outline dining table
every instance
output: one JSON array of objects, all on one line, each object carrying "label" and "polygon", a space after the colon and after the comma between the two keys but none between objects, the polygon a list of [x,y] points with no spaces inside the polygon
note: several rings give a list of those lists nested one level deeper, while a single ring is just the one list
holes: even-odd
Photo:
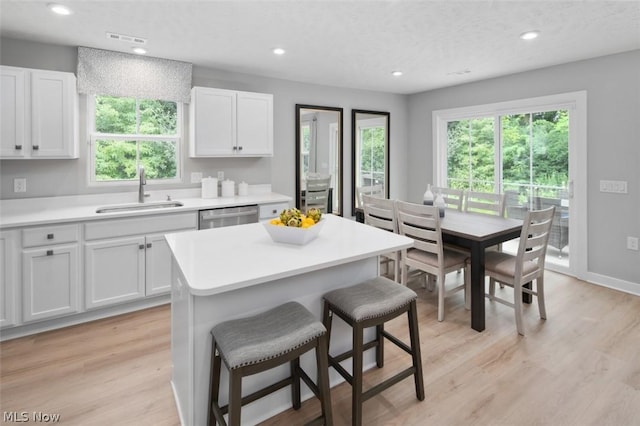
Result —
[{"label": "dining table", "polygon": [[475,330],[480,332],[485,329],[485,249],[498,244],[520,237],[523,224],[522,220],[477,213],[464,212],[450,209],[446,209],[445,214],[440,223],[442,235],[444,243],[462,247],[469,250],[470,256],[471,310],[471,327]]}]

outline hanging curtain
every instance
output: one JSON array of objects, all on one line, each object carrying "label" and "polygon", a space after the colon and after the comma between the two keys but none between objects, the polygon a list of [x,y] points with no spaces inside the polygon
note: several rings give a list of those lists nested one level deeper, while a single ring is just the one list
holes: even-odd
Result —
[{"label": "hanging curtain", "polygon": [[189,103],[192,80],[192,64],[184,62],[142,56],[112,51],[82,47],[78,47],[78,54],[77,81],[79,93],[152,99]]}]

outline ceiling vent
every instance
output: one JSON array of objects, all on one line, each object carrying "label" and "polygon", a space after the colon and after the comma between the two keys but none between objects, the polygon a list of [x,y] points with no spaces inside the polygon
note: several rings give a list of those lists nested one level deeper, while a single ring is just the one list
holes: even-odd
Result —
[{"label": "ceiling vent", "polygon": [[123,41],[121,42],[131,43],[139,45],[146,45],[147,41],[146,39],[140,37],[124,35],[120,34],[106,32],[106,38],[110,40]]}]

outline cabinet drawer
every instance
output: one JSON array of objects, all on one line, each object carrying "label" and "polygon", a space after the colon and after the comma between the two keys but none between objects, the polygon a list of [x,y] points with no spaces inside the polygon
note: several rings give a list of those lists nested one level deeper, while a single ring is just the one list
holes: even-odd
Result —
[{"label": "cabinet drawer", "polygon": [[50,226],[24,229],[22,237],[23,241],[23,247],[31,247],[55,244],[74,242],[79,241],[79,229],[78,225],[59,225],[55,226]]},{"label": "cabinet drawer", "polygon": [[137,235],[166,232],[171,232],[176,230],[193,229],[197,229],[197,212],[184,213],[167,215],[159,215],[122,219],[116,219],[92,222],[85,224],[85,240],[103,239],[119,237],[131,235]]},{"label": "cabinet drawer", "polygon": [[271,204],[259,205],[259,216],[260,220],[269,219],[277,217],[282,211],[289,208],[289,203],[283,202],[284,203]]}]

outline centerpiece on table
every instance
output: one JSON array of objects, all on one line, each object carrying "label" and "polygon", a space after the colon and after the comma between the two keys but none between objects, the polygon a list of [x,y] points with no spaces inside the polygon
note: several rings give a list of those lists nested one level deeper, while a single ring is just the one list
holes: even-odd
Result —
[{"label": "centerpiece on table", "polygon": [[324,223],[322,219],[322,214],[319,209],[311,208],[304,215],[299,209],[293,208],[282,210],[278,217],[264,223],[265,228],[274,242],[302,245],[306,244],[317,237]]}]

